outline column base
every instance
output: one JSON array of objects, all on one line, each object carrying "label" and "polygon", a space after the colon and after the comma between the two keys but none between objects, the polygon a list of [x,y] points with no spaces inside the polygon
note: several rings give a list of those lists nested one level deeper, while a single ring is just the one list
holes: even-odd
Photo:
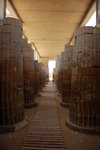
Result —
[{"label": "column base", "polygon": [[0,126],[0,134],[5,133],[14,132],[20,130],[25,127],[28,123],[24,118],[24,120],[20,122],[13,125],[10,125]]},{"label": "column base", "polygon": [[35,103],[24,104],[24,108],[31,108],[37,106],[39,104],[37,102],[33,102]]},{"label": "column base", "polygon": [[69,104],[68,103],[60,102],[60,105],[64,107],[69,107]]},{"label": "column base", "polygon": [[100,134],[100,127],[82,127],[72,123],[68,120],[66,120],[65,123],[66,126],[71,129],[75,131],[84,133],[93,134],[97,134],[95,135]]}]

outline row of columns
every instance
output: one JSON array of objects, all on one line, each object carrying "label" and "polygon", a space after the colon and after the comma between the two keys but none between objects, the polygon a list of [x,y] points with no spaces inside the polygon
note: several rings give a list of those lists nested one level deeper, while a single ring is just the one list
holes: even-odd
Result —
[{"label": "row of columns", "polygon": [[23,120],[24,122],[24,106],[25,108],[29,108],[35,106],[36,106],[35,98],[36,96],[41,90],[45,85],[48,79],[48,69],[43,69],[41,63],[38,63],[40,62],[34,60],[34,51],[32,48],[31,44],[27,43],[27,39],[22,39],[22,24],[20,20],[13,18],[4,18],[0,23],[0,132],[5,132],[12,131],[16,130],[15,127],[17,123],[21,123],[24,125]]},{"label": "row of columns", "polygon": [[100,36],[100,28],[94,27],[82,27],[78,29],[77,29],[74,34],[74,44],[73,46],[67,45],[65,47],[65,51],[60,54],[62,55],[58,56],[57,56],[55,77],[55,81],[57,85],[57,88],[62,100],[61,105],[65,106],[69,106],[69,120],[66,120],[66,125],[71,128],[75,130],[87,132],[99,133],[100,131],[100,79],[100,42],[99,44]]}]

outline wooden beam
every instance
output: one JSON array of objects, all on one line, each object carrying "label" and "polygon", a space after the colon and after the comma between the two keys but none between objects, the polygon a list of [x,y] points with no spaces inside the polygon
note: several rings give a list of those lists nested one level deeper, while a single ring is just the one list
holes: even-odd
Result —
[{"label": "wooden beam", "polygon": [[[86,20],[87,20],[86,16],[87,17],[89,13],[91,14],[92,13],[91,11],[90,13],[91,9],[94,9],[92,11],[94,10],[95,7],[94,7],[96,0],[92,0],[92,1],[88,8],[81,21],[77,27],[78,28],[85,25],[86,23],[85,19]],[[74,35],[74,33],[71,39],[70,39],[69,43],[70,45],[73,40]],[[91,17],[91,16],[90,15],[90,17]],[[89,17],[88,18],[89,20]]]},{"label": "wooden beam", "polygon": [[0,20],[4,20],[2,19],[6,17],[6,4],[7,0],[0,0]]},{"label": "wooden beam", "polygon": [[31,45],[32,44],[39,56],[41,59],[41,57],[34,43],[32,41]]},{"label": "wooden beam", "polygon": [[[18,19],[20,19],[22,23],[24,23],[16,9],[11,0],[8,0],[8,1],[12,8],[14,12]],[[30,43],[33,45],[39,56],[41,59],[41,57],[34,43]],[[23,33],[24,37],[28,39],[26,35],[25,36],[24,31]]]},{"label": "wooden beam", "polygon": [[14,12],[18,19],[20,19],[23,24],[23,21],[18,13],[11,0],[8,0],[8,1]]}]

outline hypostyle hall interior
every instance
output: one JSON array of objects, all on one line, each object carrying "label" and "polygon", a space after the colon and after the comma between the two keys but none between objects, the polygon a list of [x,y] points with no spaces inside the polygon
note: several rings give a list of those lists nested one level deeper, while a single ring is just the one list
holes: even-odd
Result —
[{"label": "hypostyle hall interior", "polygon": [[0,0],[0,150],[100,150],[100,0],[25,0]]}]

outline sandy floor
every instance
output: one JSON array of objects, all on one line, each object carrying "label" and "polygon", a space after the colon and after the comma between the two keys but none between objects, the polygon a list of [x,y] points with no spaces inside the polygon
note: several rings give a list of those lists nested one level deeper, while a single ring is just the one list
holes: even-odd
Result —
[{"label": "sandy floor", "polygon": [[70,129],[65,126],[65,121],[68,115],[69,109],[61,106],[60,104],[59,106],[59,102],[62,100],[58,97],[56,97],[58,111],[60,123],[61,128],[63,133],[64,139],[65,140],[66,150],[100,150],[100,136],[86,134],[82,133],[76,132]]},{"label": "sandy floor", "polygon": [[[66,147],[66,150],[100,150],[100,136],[89,135],[87,134],[80,133],[73,131],[65,126],[65,122],[66,118],[68,115],[68,109],[65,108],[59,105],[60,99],[59,97],[56,97],[57,106],[58,110],[58,113],[60,124],[64,138]],[[21,145],[22,147],[23,140],[26,134],[30,124],[30,122],[34,116],[38,108],[38,106],[31,109],[26,109],[25,112],[25,117],[26,115],[29,121],[29,122],[27,126],[21,130],[13,133],[3,134],[0,135],[0,150],[21,150]],[[40,102],[41,98],[42,97],[37,97],[36,101]]]},{"label": "sandy floor", "polygon": [[62,133],[59,125],[58,114],[56,105],[56,101],[55,97],[56,95],[55,90],[55,86],[49,83],[46,87],[45,91],[42,94],[39,107],[38,110],[35,115],[31,122],[28,132],[25,137],[23,145],[22,150],[32,150],[30,149],[39,150],[59,150],[65,150],[64,139],[62,135]]},{"label": "sandy floor", "polygon": [[[30,109],[25,109],[25,116],[28,120],[28,122],[27,126],[22,129],[19,131],[14,132],[5,134],[0,134],[0,150],[21,150],[21,146],[22,146],[24,138],[26,134],[30,124],[30,122],[34,116],[38,108],[38,106],[36,107],[34,107]],[[38,98],[40,97],[36,98],[36,100],[39,104],[40,100],[40,98]]]}]

